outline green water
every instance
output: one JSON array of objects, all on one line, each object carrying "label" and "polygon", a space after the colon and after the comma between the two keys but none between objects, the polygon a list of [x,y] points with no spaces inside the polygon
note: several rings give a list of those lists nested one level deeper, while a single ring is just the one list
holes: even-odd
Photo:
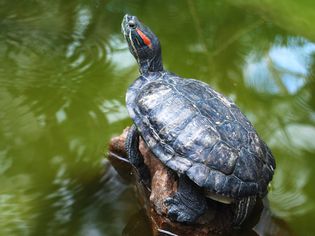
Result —
[{"label": "green water", "polygon": [[128,1],[118,0],[114,1],[96,0],[86,1],[0,0],[0,235],[120,235],[139,209],[132,189],[121,181],[109,167],[104,168],[102,161],[110,138],[118,134],[131,123],[125,108],[124,97],[127,87],[138,75],[137,65],[129,53],[120,31],[120,23],[125,13],[135,14],[155,31],[162,43],[164,64],[167,69],[185,77],[198,78],[233,99],[253,123],[276,157],[277,167],[269,196],[271,210],[275,216],[286,223],[291,231],[298,235],[312,235],[315,231],[315,171],[315,39],[315,2],[307,0],[300,1],[288,0],[271,1],[267,0],[162,1],[136,0]]}]

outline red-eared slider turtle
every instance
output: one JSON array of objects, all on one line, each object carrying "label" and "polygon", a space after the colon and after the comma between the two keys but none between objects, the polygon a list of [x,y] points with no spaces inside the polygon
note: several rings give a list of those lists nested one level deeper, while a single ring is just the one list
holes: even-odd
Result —
[{"label": "red-eared slider turtle", "polygon": [[234,204],[234,225],[240,225],[249,214],[254,205],[257,197],[262,198],[267,194],[267,185],[272,179],[275,167],[275,161],[270,150],[260,138],[251,124],[232,101],[214,90],[204,83],[193,79],[184,79],[163,69],[160,44],[158,39],[152,31],[138,20],[135,16],[125,15],[122,22],[122,31],[132,54],[138,62],[140,69],[140,75],[129,88],[126,95],[127,109],[134,123],[129,132],[126,143],[126,147],[131,163],[136,167],[143,178],[149,178],[141,155],[138,149],[138,139],[140,135],[154,154],[168,167],[179,175],[179,187],[175,195],[165,201],[168,211],[168,216],[173,220],[181,222],[192,223],[205,212],[207,206],[205,198],[206,196],[221,202]]}]

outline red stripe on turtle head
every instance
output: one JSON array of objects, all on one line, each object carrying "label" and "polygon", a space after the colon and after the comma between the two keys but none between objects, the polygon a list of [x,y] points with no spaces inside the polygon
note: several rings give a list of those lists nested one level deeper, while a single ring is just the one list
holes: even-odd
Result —
[{"label": "red stripe on turtle head", "polygon": [[137,29],[136,30],[138,34],[142,39],[145,44],[150,48],[152,49],[152,45],[151,41],[141,30]]}]

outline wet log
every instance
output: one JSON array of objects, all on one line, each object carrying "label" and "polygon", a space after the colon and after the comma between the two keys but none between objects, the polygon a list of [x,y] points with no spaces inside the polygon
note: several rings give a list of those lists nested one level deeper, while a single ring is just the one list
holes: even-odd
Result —
[{"label": "wet log", "polygon": [[164,203],[165,199],[173,195],[177,190],[177,175],[166,166],[150,152],[144,141],[140,139],[139,149],[144,158],[144,162],[149,168],[151,176],[148,187],[141,179],[136,169],[132,167],[128,160],[125,148],[125,141],[128,131],[127,127],[120,136],[112,138],[110,142],[108,158],[118,173],[127,181],[131,181],[136,187],[139,200],[144,209],[152,227],[152,231],[153,235],[175,235],[188,236],[192,235],[196,236],[217,235],[258,235],[252,228],[258,223],[260,215],[263,209],[262,201],[258,201],[253,212],[243,225],[241,229],[235,230],[232,225],[233,213],[231,205],[221,203],[208,199],[208,209],[206,213],[199,218],[195,224],[189,225],[171,221],[167,216],[167,209]]}]

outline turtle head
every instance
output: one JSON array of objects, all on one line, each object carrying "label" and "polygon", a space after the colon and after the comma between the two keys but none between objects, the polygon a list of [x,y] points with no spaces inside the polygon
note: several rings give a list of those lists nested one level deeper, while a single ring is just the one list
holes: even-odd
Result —
[{"label": "turtle head", "polygon": [[139,65],[141,74],[148,72],[162,71],[163,69],[161,54],[161,49],[159,41],[156,35],[146,26],[140,22],[136,16],[125,15],[122,22],[122,32],[128,44],[130,51],[137,61]]}]

